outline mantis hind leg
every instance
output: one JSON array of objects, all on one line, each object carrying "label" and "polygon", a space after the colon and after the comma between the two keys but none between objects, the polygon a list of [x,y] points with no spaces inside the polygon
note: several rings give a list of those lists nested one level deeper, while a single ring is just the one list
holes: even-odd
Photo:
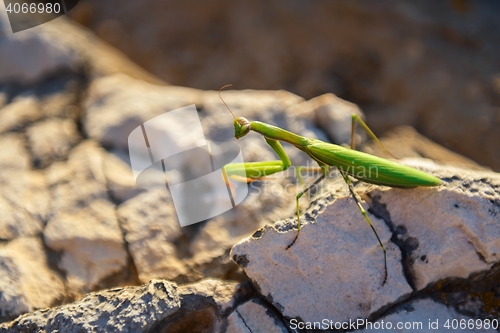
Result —
[{"label": "mantis hind leg", "polygon": [[309,193],[311,189],[317,185],[322,181],[324,180],[328,171],[328,169],[326,166],[322,166],[321,168],[323,172],[321,176],[312,183],[309,185],[307,187],[297,194],[296,199],[296,212],[298,224],[298,229],[296,234],[293,240],[286,248],[287,251],[296,241],[299,235],[301,229],[300,214],[299,204],[299,200],[305,193]]},{"label": "mantis hind leg", "polygon": [[360,200],[357,197],[354,191],[352,183],[347,174],[340,172],[345,181],[349,188],[349,190],[352,196],[361,212],[363,216],[374,233],[379,243],[379,244],[383,251],[384,257],[384,268],[385,272],[383,281],[382,286],[386,283],[387,277],[388,276],[387,269],[387,260],[386,249],[380,239],[377,232],[368,216],[366,211],[361,204]]},{"label": "mantis hind leg", "polygon": [[385,147],[373,132],[360,117],[356,114],[352,114],[351,140],[351,149],[355,150],[355,133],[356,123],[359,123],[362,128],[367,132],[371,139],[375,141],[378,146],[386,153],[392,157],[396,159],[396,157],[385,148]]}]

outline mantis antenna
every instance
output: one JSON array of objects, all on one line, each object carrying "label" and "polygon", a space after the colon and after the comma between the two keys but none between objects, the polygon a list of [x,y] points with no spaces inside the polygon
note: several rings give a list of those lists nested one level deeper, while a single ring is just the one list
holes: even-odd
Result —
[{"label": "mantis antenna", "polygon": [[230,108],[226,103],[221,96],[221,91],[226,88],[232,86],[232,84],[229,84],[225,85],[219,89],[219,97],[224,104],[231,113],[233,117],[233,118],[237,119],[236,118],[234,114]]}]

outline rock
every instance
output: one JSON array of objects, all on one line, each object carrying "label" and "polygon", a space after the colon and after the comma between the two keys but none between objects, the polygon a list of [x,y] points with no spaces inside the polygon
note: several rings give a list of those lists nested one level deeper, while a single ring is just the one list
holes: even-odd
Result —
[{"label": "rock", "polygon": [[231,281],[225,281],[211,278],[207,278],[195,283],[182,285],[179,289],[179,293],[184,301],[193,296],[213,299],[212,300],[220,307],[219,311],[224,314],[233,307],[242,295],[238,295],[241,291],[244,295],[249,290],[244,290],[247,286]]},{"label": "rock", "polygon": [[[216,274],[211,263],[217,258],[225,258],[228,254],[229,250],[234,244],[255,232],[258,228],[284,217],[293,216],[295,209],[295,196],[301,186],[293,183],[296,179],[280,175],[271,180],[257,184],[251,184],[251,191],[245,201],[230,211],[203,224],[189,243],[189,248],[192,255],[192,262],[197,270],[209,275]],[[216,265],[219,269],[223,268],[216,276],[224,277],[224,271],[228,272],[235,271],[230,262],[222,264],[219,260],[215,260]]]},{"label": "rock", "polygon": [[22,171],[29,169],[31,165],[30,155],[25,146],[25,143],[22,135],[18,134],[5,134],[0,137],[0,170],[5,171],[3,170],[11,169],[15,170]]},{"label": "rock", "polygon": [[[168,111],[197,102],[193,99],[197,91],[189,88],[175,87],[163,87],[132,79],[124,75],[116,75],[96,80],[90,87],[88,97],[85,103],[85,116],[83,120],[84,130],[89,137],[109,148],[115,148],[128,149],[128,137],[132,130],[147,120]],[[116,112],[117,108],[121,112]]]},{"label": "rock", "polygon": [[[392,243],[387,244],[388,266],[388,280],[383,286],[384,268],[383,253],[374,235],[368,227],[363,228],[363,219],[353,200],[346,197],[338,199],[318,216],[314,225],[304,225],[297,242],[287,252],[286,247],[290,244],[296,232],[295,230],[284,234],[270,227],[266,227],[249,239],[234,246],[231,253],[233,260],[240,264],[262,294],[288,318],[300,318],[305,321],[320,321],[324,318],[330,318],[337,321],[344,321],[350,318],[367,317],[372,313],[409,296],[412,290],[405,279],[400,262],[401,254],[398,248]],[[370,216],[383,242],[386,243],[390,237],[389,231],[382,221]],[[333,301],[331,295],[335,295]]]},{"label": "rock", "polygon": [[[79,110],[79,97],[82,87],[82,78],[74,74],[68,74],[49,78],[40,84],[24,87],[14,84],[6,84],[2,86],[5,94],[4,104],[0,108],[0,133],[12,131],[23,131],[28,127],[41,120],[58,118],[62,118],[68,122],[72,119],[77,122]],[[75,131],[79,130],[75,127]]]},{"label": "rock", "polygon": [[195,283],[178,287],[181,300],[181,306],[179,311],[165,320],[156,327],[157,331],[176,333],[192,331],[193,332],[225,332],[228,324],[227,315],[234,310],[235,305],[248,299],[253,294],[246,284],[238,284],[233,282],[214,279],[205,279]]},{"label": "rock", "polygon": [[37,171],[30,170],[30,166],[31,162],[22,135],[16,134],[0,135],[0,185],[4,190],[0,195],[0,210],[2,213],[0,217],[0,239],[5,240],[9,240],[19,236],[27,236],[39,234],[42,230],[44,224],[48,217],[49,209],[49,197],[47,185],[43,174]]},{"label": "rock", "polygon": [[30,236],[40,234],[47,219],[49,214],[49,191],[44,177],[41,173],[34,171],[3,170],[0,174],[0,186],[9,191],[5,191],[0,194],[0,210],[3,214],[0,218],[0,240],[10,240],[20,236]]},{"label": "rock", "polygon": [[[499,250],[498,205],[500,178],[497,174],[485,171],[470,171],[451,167],[439,166],[418,160],[404,162],[426,170],[443,179],[443,185],[436,188],[417,188],[408,190],[358,184],[356,190],[370,205],[364,204],[373,223],[388,251],[388,282],[382,286],[383,274],[382,252],[373,234],[366,225],[352,198],[346,195],[345,184],[339,182],[326,184],[327,193],[335,193],[336,199],[324,195],[312,203],[305,216],[303,228],[297,242],[288,251],[284,250],[294,237],[296,230],[290,230],[290,222],[277,223],[275,228],[268,226],[233,247],[231,256],[240,265],[262,294],[288,318],[299,318],[304,321],[320,321],[324,318],[341,321],[357,318],[367,318],[408,297],[413,289],[420,290],[428,285],[445,279],[466,278],[473,273],[486,272],[498,261],[497,254]],[[335,295],[336,302],[331,300],[331,295]]]},{"label": "rock", "polygon": [[[124,231],[128,249],[134,261],[140,281],[147,281],[153,278],[164,278],[180,282],[191,282],[207,276],[222,278],[229,277],[237,267],[229,260],[225,260],[228,256],[228,250],[232,245],[231,241],[253,231],[256,223],[251,223],[238,227],[236,221],[231,222],[226,219],[219,219],[192,226],[180,227],[169,191],[158,189],[145,192],[127,201],[120,205],[117,212],[120,223]],[[227,229],[234,231],[235,235],[227,233]]]},{"label": "rock", "polygon": [[41,113],[36,98],[32,96],[17,96],[12,102],[0,109],[0,134],[8,131],[19,130],[25,126],[41,118]]},{"label": "rock", "polygon": [[39,238],[33,237],[21,237],[4,244],[0,244],[0,317],[16,316],[22,313],[51,306],[62,299],[65,293],[64,285],[60,276],[55,272],[48,268],[48,259],[42,242]]},{"label": "rock", "polygon": [[[399,159],[410,157],[420,157],[427,158],[442,164],[449,164],[471,170],[486,170],[486,168],[469,159],[450,150],[434,142],[420,134],[414,128],[407,126],[399,126],[385,133],[380,139],[385,148],[395,157]],[[362,147],[362,151],[385,158],[392,158],[385,152],[373,141],[369,141]]]},{"label": "rock", "polygon": [[179,254],[186,250],[175,246],[183,234],[180,226],[175,215],[175,210],[169,194],[166,190],[159,189],[143,193],[127,201],[118,208],[117,215],[125,234],[125,240],[136,267],[139,278],[143,282],[153,278],[166,278],[172,280],[188,273],[188,267]]},{"label": "rock", "polygon": [[54,163],[51,167],[46,169],[47,179],[54,192],[54,198],[53,207],[55,211],[77,209],[87,205],[78,204],[82,199],[82,195],[86,200],[99,199],[108,199],[106,185],[106,180],[102,168],[102,159],[104,152],[98,145],[91,141],[84,141],[73,150],[68,158],[68,162],[60,162]]},{"label": "rock", "polygon": [[[355,104],[340,98],[332,94],[325,94],[311,99],[306,103],[310,103],[314,110],[315,122],[329,137],[331,142],[337,144],[350,144],[351,140],[352,115],[356,114],[364,120],[365,117],[360,108]],[[356,144],[360,144],[366,136],[366,132],[357,124],[357,132],[355,138]]]},{"label": "rock", "polygon": [[49,221],[44,231],[44,240],[49,248],[63,253],[61,260],[58,264],[60,268],[66,272],[67,281],[70,287],[79,290],[89,290],[96,287],[101,280],[123,270],[127,263],[127,257],[122,238],[116,219],[113,205],[105,201],[95,200],[90,207],[84,210],[64,213],[59,213]]},{"label": "rock", "polygon": [[[0,58],[4,59],[0,65],[0,82],[16,81],[22,83],[32,83],[41,77],[58,70],[70,69],[77,65],[79,59],[75,57],[73,50],[64,47],[61,41],[61,36],[55,31],[51,31],[40,26],[36,29],[30,29],[16,33],[4,31],[2,34],[0,46]],[[6,15],[1,15],[0,20],[4,25],[7,19]]]},{"label": "rock", "polygon": [[39,26],[34,29],[30,29],[13,34],[6,25],[8,21],[4,14],[0,18],[0,26],[4,26],[1,32],[0,56],[3,60],[0,66],[0,83],[9,82],[14,82],[27,85],[55,73],[81,71],[82,67],[87,66],[91,76],[96,77],[119,72],[127,73],[128,75],[149,81],[158,83],[162,82],[130,61],[118,51],[102,42],[86,31],[63,17],[58,18],[48,23]]},{"label": "rock", "polygon": [[0,324],[0,331],[8,329],[9,332],[23,332],[27,329],[36,330],[74,332],[86,331],[99,332],[142,332],[157,331],[174,333],[191,331],[202,332],[224,332],[228,324],[227,316],[234,311],[236,305],[242,303],[256,295],[248,283],[240,284],[233,282],[214,279],[204,279],[196,283],[179,286],[164,280],[152,280],[148,284],[138,287],[117,288],[89,294],[81,300],[74,303],[22,315],[10,323]]},{"label": "rock", "polygon": [[[354,332],[379,332],[382,330],[388,331],[392,329],[396,329],[398,324],[405,325],[398,329],[398,332],[414,332],[430,330],[433,332],[448,332],[451,330],[458,330],[462,332],[497,332],[489,324],[489,328],[484,328],[485,319],[477,319],[482,322],[476,326],[476,318],[467,317],[458,313],[452,308],[450,308],[445,305],[437,303],[429,299],[420,299],[401,306],[394,310],[388,315],[374,322],[369,322],[364,329]],[[468,326],[469,323],[473,323],[473,328]]]},{"label": "rock", "polygon": [[126,266],[127,256],[124,246],[123,237],[116,216],[115,207],[109,199],[106,186],[106,181],[103,170],[103,151],[92,142],[85,141],[73,150],[66,163],[60,162],[54,163],[47,171],[47,178],[51,186],[52,208],[53,213],[44,230],[44,239],[48,247],[53,250],[63,252],[59,267],[66,272],[68,283],[71,287],[77,290],[89,290],[97,286],[102,279],[120,271]]},{"label": "rock", "polygon": [[[204,110],[200,114],[205,135],[211,140],[221,142],[235,135],[229,111],[222,104],[218,96],[218,92],[210,91],[203,91],[189,88],[168,86],[159,86],[132,79],[123,75],[116,75],[94,81],[85,104],[84,128],[89,137],[101,143],[105,146],[124,150],[128,148],[128,137],[131,131],[144,122],[163,113],[194,103],[199,110]],[[237,114],[254,120],[258,114],[259,120],[285,127],[292,131],[296,131],[304,126],[299,121],[295,121],[290,115],[286,116],[285,111],[289,108],[304,100],[300,97],[284,91],[267,92],[255,91],[225,91],[223,96],[227,102]],[[301,132],[305,135],[311,134],[310,128],[308,132]],[[283,126],[288,124],[297,126]],[[268,112],[273,109],[273,113]]]},{"label": "rock", "polygon": [[258,332],[281,333],[289,332],[281,320],[260,302],[256,300],[252,300],[245,303],[236,308],[232,314],[228,318],[228,324],[227,333],[245,333]]},{"label": "rock", "polygon": [[450,167],[441,167],[430,164],[425,168],[443,180],[444,184],[437,189],[431,188],[416,188],[409,191],[401,189],[375,188],[367,194],[371,199],[370,205],[374,214],[384,219],[393,232],[399,246],[404,249],[405,255],[404,265],[412,286],[419,290],[434,282],[449,278],[467,278],[470,274],[487,270],[500,260],[500,230],[498,226],[500,219],[500,178],[498,174],[486,171],[473,171]]},{"label": "rock", "polygon": [[138,187],[134,179],[132,170],[130,166],[130,161],[126,162],[118,155],[111,153],[105,155],[103,162],[103,168],[104,174],[107,180],[107,185],[111,196],[114,202],[121,203],[143,192],[145,190],[139,187]]},{"label": "rock", "polygon": [[33,155],[35,164],[43,168],[52,163],[53,161],[67,158],[70,149],[80,140],[76,124],[71,119],[49,119],[38,123],[37,123],[27,129],[26,133],[31,151]]},{"label": "rock", "polygon": [[[227,313],[232,310],[236,302],[245,297],[248,290],[241,290],[242,286],[234,282],[208,278],[198,282],[180,287],[179,292],[182,300],[181,303],[180,315],[182,319],[170,321],[166,327],[166,331],[182,332],[191,329],[197,331],[196,327],[208,327],[212,326],[212,331],[217,332],[222,331],[227,324]],[[184,329],[180,328],[184,325]]]},{"label": "rock", "polygon": [[10,332],[24,332],[28,331],[59,332],[148,332],[163,319],[176,312],[180,306],[180,301],[176,285],[166,281],[152,280],[149,284],[137,287],[116,288],[89,294],[81,300],[74,303],[26,314],[9,323],[0,324],[0,330],[4,329]]},{"label": "rock", "polygon": [[60,17],[49,24],[45,24],[39,27],[47,30],[47,33],[56,33],[60,35],[61,31],[67,32],[59,39],[65,48],[74,52],[75,57],[80,58],[83,63],[89,66],[88,70],[91,78],[101,77],[118,73],[123,73],[131,77],[148,82],[159,84],[164,84],[165,82],[151,74],[125,56],[122,52],[112,47],[81,26],[74,23],[64,17]]},{"label": "rock", "polygon": [[[253,210],[259,202],[259,196],[254,194],[248,203],[241,204],[235,208],[237,212],[227,213],[210,221],[196,225],[184,227],[180,227],[169,191],[158,189],[145,192],[127,201],[120,205],[117,212],[118,218],[125,234],[125,239],[137,270],[140,281],[147,281],[153,278],[164,278],[180,282],[194,281],[207,276],[222,278],[234,278],[233,274],[237,267],[234,263],[228,260],[228,249],[238,240],[253,232],[261,222],[257,222],[256,214]],[[291,214],[293,203],[293,198],[277,200],[269,190],[260,205],[267,206],[269,217],[264,220],[270,222],[272,217],[278,216],[281,212],[274,210],[271,215],[271,204],[280,204],[289,208],[286,214]],[[250,219],[238,221],[238,216],[243,216],[250,213]]]},{"label": "rock", "polygon": [[65,75],[59,75],[49,79],[44,79],[43,84],[37,85],[33,88],[26,91],[22,94],[33,94],[39,99],[39,105],[42,115],[47,118],[52,118],[56,117],[63,118],[69,118],[78,121],[80,108],[79,106],[81,95],[84,90],[84,79],[77,75],[73,74],[69,74]]}]

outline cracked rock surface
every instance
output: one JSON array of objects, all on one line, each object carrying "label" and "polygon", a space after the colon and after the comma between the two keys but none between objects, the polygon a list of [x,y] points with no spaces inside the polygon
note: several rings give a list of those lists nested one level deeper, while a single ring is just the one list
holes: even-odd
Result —
[{"label": "cracked rock surface", "polygon": [[276,315],[272,313],[270,309],[256,300],[251,300],[241,305],[237,308],[234,311],[228,318],[229,325],[226,332],[231,333],[245,333],[258,332],[281,333],[289,332],[288,330],[283,322]]},{"label": "cracked rock surface", "polygon": [[373,212],[385,220],[394,232],[395,242],[405,250],[405,265],[410,282],[418,291],[430,284],[446,278],[467,278],[470,274],[487,270],[500,260],[499,254],[500,248],[500,177],[495,173],[478,171],[476,172],[452,167],[446,168],[431,165],[428,169],[443,180],[443,185],[435,190],[430,188],[419,188],[408,191],[400,189],[373,189],[367,194],[371,199]]},{"label": "cracked rock surface", "polygon": [[33,237],[20,237],[6,244],[0,244],[0,316],[11,316],[37,309],[51,306],[62,298],[65,292],[64,288],[64,284],[61,278],[58,274],[47,267],[48,259],[43,247],[43,243],[39,238]]},{"label": "cracked rock surface", "polygon": [[387,330],[387,323],[391,324],[394,329],[399,322],[406,326],[400,331],[409,332],[415,332],[428,330],[434,332],[444,332],[453,330],[453,326],[462,332],[497,332],[497,330],[490,327],[484,328],[482,323],[477,328],[467,329],[460,328],[460,322],[467,323],[470,317],[462,315],[453,309],[441,303],[438,303],[430,299],[419,299],[401,306],[388,315],[377,321],[367,325],[368,328],[354,332],[362,332],[366,333],[379,332],[383,326],[381,326],[382,321],[385,321]]},{"label": "cracked rock surface", "polygon": [[[348,196],[338,199],[326,208],[317,218],[314,224],[304,225],[297,241],[290,249],[286,250],[297,230],[282,233],[271,227],[266,227],[257,235],[234,246],[231,253],[234,261],[242,263],[243,268],[251,280],[255,282],[260,292],[268,298],[287,318],[299,318],[306,321],[320,321],[324,318],[330,318],[337,321],[345,321],[351,318],[364,317],[403,298],[408,297],[412,290],[404,277],[401,261],[401,253],[398,247],[393,244],[387,244],[388,280],[383,286],[384,272],[383,253],[374,235],[364,221],[354,201]],[[387,243],[391,236],[388,227],[380,220],[371,215],[371,219],[383,242]]]},{"label": "cracked rock surface", "polygon": [[180,301],[176,285],[165,281],[153,280],[148,284],[138,287],[116,288],[109,290],[89,294],[79,301],[74,303],[35,312],[21,316],[9,324],[0,325],[0,332],[89,332],[147,332],[154,324],[178,310],[180,305]]},{"label": "cracked rock surface", "polygon": [[286,247],[296,234],[296,229],[292,228],[294,222],[286,221],[277,223],[275,227],[267,226],[251,237],[234,246],[231,253],[233,260],[240,264],[261,293],[288,318],[297,318],[310,322],[328,318],[338,321],[360,318],[369,318],[410,297],[412,293],[442,281],[467,278],[473,275],[490,274],[490,268],[498,263],[500,210],[498,204],[500,197],[500,175],[485,171],[470,171],[453,167],[439,166],[423,160],[413,159],[405,162],[440,177],[444,182],[440,187],[431,188],[399,189],[362,184],[356,186],[357,193],[369,202],[364,204],[370,218],[387,249],[388,263],[388,276],[386,285],[382,285],[384,273],[382,251],[376,239],[350,196],[346,196],[343,182],[333,182],[328,185],[328,195],[315,200],[305,214],[306,222],[296,243],[287,251]]},{"label": "cracked rock surface", "polygon": [[104,152],[91,141],[87,141],[74,149],[65,164],[55,163],[47,171],[47,178],[51,188],[53,214],[47,223],[43,233],[44,239],[47,245],[51,250],[63,253],[58,265],[66,274],[69,283],[74,289],[90,290],[96,286],[100,280],[112,274],[120,271],[127,263],[127,254],[124,247],[122,235],[117,219],[114,205],[109,199],[107,191],[105,175],[102,168]]}]

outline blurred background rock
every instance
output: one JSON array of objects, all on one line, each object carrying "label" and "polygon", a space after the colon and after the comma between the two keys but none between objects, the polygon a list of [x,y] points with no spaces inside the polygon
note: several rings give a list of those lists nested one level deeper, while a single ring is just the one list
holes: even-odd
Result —
[{"label": "blurred background rock", "polygon": [[472,1],[463,0],[429,1],[362,0],[354,1],[213,1],[121,1],[119,7],[113,2],[87,0],[81,2],[70,14],[77,21],[95,31],[97,35],[123,51],[134,61],[158,77],[174,85],[182,85],[202,89],[217,89],[226,83],[233,83],[236,89],[285,89],[306,98],[330,92],[359,105],[366,114],[370,125],[378,134],[398,125],[410,125],[429,138],[484,165],[500,171],[500,150],[496,148],[500,138],[500,71],[500,26],[498,22],[500,2],[494,0]]}]

